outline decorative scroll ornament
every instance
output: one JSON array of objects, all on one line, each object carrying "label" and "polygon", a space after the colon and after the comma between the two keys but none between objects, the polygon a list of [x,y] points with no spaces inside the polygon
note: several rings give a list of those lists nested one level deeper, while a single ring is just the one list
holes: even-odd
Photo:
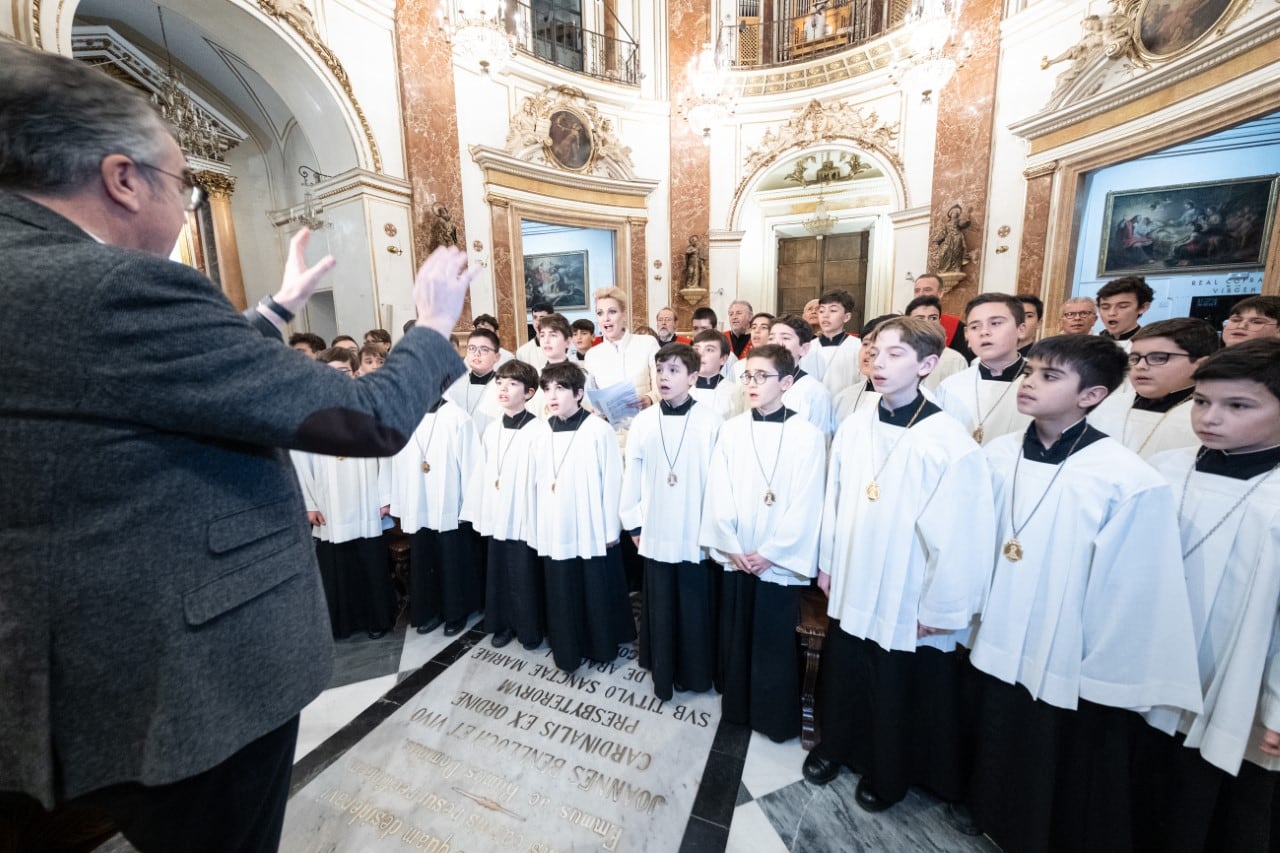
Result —
[{"label": "decorative scroll ornament", "polygon": [[866,114],[860,109],[842,101],[825,105],[814,99],[780,127],[768,131],[757,146],[748,150],[735,196],[739,196],[754,174],[773,163],[786,152],[835,141],[848,142],[876,154],[901,173],[903,166],[895,145],[899,132],[899,124],[882,121],[874,110]]},{"label": "decorative scroll ornament", "polygon": [[558,169],[631,181],[635,177],[630,148],[623,145],[616,135],[612,121],[602,115],[580,89],[561,85],[550,87],[540,94],[526,97],[512,119],[505,146],[509,153],[520,159]]}]

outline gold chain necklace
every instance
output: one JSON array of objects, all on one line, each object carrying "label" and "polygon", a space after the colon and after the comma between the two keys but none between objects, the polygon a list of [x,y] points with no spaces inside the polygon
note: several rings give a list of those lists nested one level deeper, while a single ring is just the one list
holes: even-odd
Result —
[{"label": "gold chain necklace", "polygon": [[676,450],[674,459],[668,454],[665,439],[665,432],[663,428],[663,413],[659,410],[658,427],[664,457],[668,465],[668,474],[666,480],[668,486],[674,487],[678,481],[674,468],[681,452],[687,431],[689,420],[688,411],[683,416],[684,422],[679,443]]},{"label": "gold chain necklace", "polygon": [[1017,477],[1021,460],[1024,455],[1023,448],[1019,448],[1011,485],[1010,506],[1010,521],[1012,536],[1003,544],[1002,553],[1009,562],[1018,562],[1024,557],[1024,551],[1018,537],[1029,523],[1046,498],[1069,459],[1088,429],[1086,423],[1080,434],[1076,437],[1063,460],[1058,465],[1048,485],[1020,526],[1015,520]]},{"label": "gold chain necklace", "polygon": [[880,465],[876,468],[875,459],[875,448],[874,425],[879,419],[878,407],[873,416],[871,430],[871,439],[869,443],[872,465],[875,470],[872,478],[866,487],[865,493],[868,500],[874,502],[880,498],[880,489],[878,485],[878,479],[897,447],[906,436],[908,431],[916,421],[927,402],[927,398],[921,395],[921,401],[912,416]]},{"label": "gold chain necklace", "polygon": [[431,413],[433,417],[426,444],[425,446],[415,438],[415,443],[419,448],[422,458],[421,467],[422,473],[427,474],[431,472],[431,466],[427,458],[428,452],[432,442],[436,426],[439,420],[438,416],[439,408],[436,411]]},{"label": "gold chain necklace", "polygon": [[[981,414],[980,386],[981,380],[981,362],[975,370],[975,416],[977,420],[977,426],[972,432],[972,437],[978,444],[982,444],[985,436],[984,423],[999,406],[1016,382],[1017,377],[1008,383],[1006,388],[988,410],[985,415]],[[1024,362],[1023,357],[1019,357],[1017,364],[1021,366]],[[1001,376],[1006,371],[1002,371]]]},{"label": "gold chain necklace", "polygon": [[[1188,398],[1175,405],[1162,414],[1135,452],[1140,455],[1157,432],[1168,416],[1181,407],[1191,402],[1193,398]],[[1122,443],[1128,447],[1128,440],[1127,436],[1130,416],[1133,411],[1132,405],[1126,413],[1122,429]]]},{"label": "gold chain necklace", "polygon": [[[1243,504],[1276,470],[1280,468],[1280,462],[1260,477],[1213,526],[1182,555],[1184,560],[1201,547]],[[1196,469],[1196,465],[1208,450],[1202,447],[1184,479],[1183,488],[1178,510],[1178,518],[1180,526],[1184,518],[1184,509],[1189,482],[1192,474]]]},{"label": "gold chain necklace", "polygon": [[508,431],[504,428],[498,430],[496,441],[498,450],[497,459],[497,477],[494,482],[494,489],[500,489],[501,475],[506,455],[510,450],[520,429],[534,417],[531,413],[523,410],[514,428],[510,430],[512,435],[508,442],[506,450],[502,450],[502,433]]},{"label": "gold chain necklace", "polygon": [[[554,462],[554,433],[552,444],[553,478],[551,489],[552,493],[555,493],[558,480],[558,475],[563,466],[572,447],[573,442],[579,430],[580,424],[572,430],[572,435],[558,464]],[[576,413],[571,417],[577,417]]]},{"label": "gold chain necklace", "polygon": [[776,501],[776,497],[771,487],[772,481],[776,475],[778,464],[782,455],[783,439],[785,435],[785,425],[788,419],[787,411],[784,406],[783,411],[782,427],[779,438],[777,451],[772,471],[769,475],[765,475],[763,464],[760,459],[754,436],[754,425],[755,419],[753,415],[749,421],[749,433],[753,450],[761,475],[765,479],[766,489],[763,500],[766,506],[773,506]]}]

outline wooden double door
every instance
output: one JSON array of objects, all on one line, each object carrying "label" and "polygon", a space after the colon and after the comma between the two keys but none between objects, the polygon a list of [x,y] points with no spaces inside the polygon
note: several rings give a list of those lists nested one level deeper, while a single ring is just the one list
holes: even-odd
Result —
[{"label": "wooden double door", "polygon": [[801,314],[807,302],[830,290],[843,289],[851,294],[856,305],[848,329],[859,331],[866,318],[864,313],[868,263],[869,231],[813,237],[778,238],[777,299],[778,315]]}]

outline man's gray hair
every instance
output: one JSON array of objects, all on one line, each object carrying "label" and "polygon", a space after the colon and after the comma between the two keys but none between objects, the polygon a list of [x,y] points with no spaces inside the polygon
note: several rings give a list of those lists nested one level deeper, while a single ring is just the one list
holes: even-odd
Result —
[{"label": "man's gray hair", "polygon": [[168,129],[143,94],[82,62],[0,39],[0,64],[5,78],[0,86],[0,189],[54,195],[68,194],[91,184],[97,178],[103,158],[120,153],[140,163],[153,164],[160,155],[162,134]]},{"label": "man's gray hair", "polygon": [[1086,296],[1077,296],[1066,299],[1063,303],[1063,309],[1072,304],[1084,304],[1096,313],[1097,309],[1096,304],[1093,298]]},{"label": "man's gray hair", "polygon": [[729,303],[730,309],[734,305],[742,305],[746,306],[748,313],[754,313],[754,309],[749,301],[741,299],[736,299]]}]

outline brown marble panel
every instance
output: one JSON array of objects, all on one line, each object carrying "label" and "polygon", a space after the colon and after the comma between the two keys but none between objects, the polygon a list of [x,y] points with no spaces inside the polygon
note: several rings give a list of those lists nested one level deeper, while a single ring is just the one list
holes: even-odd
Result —
[{"label": "brown marble panel", "polygon": [[[463,207],[463,197],[451,47],[441,36],[437,28],[438,10],[448,11],[448,0],[396,0],[396,33],[399,63],[407,175],[413,194],[413,236],[416,261],[420,263],[426,259],[432,214],[432,196],[450,211],[463,245],[467,245]],[[468,297],[458,327],[470,329],[471,308]]]},{"label": "brown marble panel", "polygon": [[[1045,245],[1048,235],[1052,182],[1052,172],[1029,178],[1026,185],[1026,195],[1021,240],[1018,273],[1018,292],[1041,296],[1045,257]],[[1057,306],[1046,305],[1046,312],[1056,314]]]},{"label": "brown marble panel", "polygon": [[630,272],[632,293],[631,300],[631,329],[641,325],[650,325],[648,318],[648,289],[646,285],[646,261],[647,257],[645,235],[645,221],[632,219],[628,223],[629,234],[628,241],[630,252],[631,267]]},{"label": "brown marble panel", "polygon": [[[671,253],[662,272],[666,288],[660,288],[661,282],[655,282],[654,305],[659,308],[658,300],[673,307],[677,314],[677,329],[690,329],[693,307],[675,293],[676,271],[683,269],[683,253],[690,235],[698,235],[705,252],[709,227],[710,165],[710,150],[677,111],[673,110],[670,132],[670,241]],[[673,102],[687,86],[687,66],[707,39],[710,16],[710,0],[668,0],[669,76]],[[647,288],[652,279],[643,271],[633,282],[633,287]]]},{"label": "brown marble panel", "polygon": [[931,227],[934,232],[945,219],[946,211],[954,204],[961,204],[971,223],[965,233],[968,246],[975,259],[963,268],[966,277],[943,298],[944,310],[958,314],[968,300],[980,292],[982,271],[979,253],[986,217],[999,46],[999,25],[1002,8],[1001,0],[969,0],[962,8],[958,30],[961,38],[970,37],[973,47],[973,54],[938,95],[937,140],[934,164]]},{"label": "brown marble panel", "polygon": [[519,318],[525,317],[525,305],[516,305],[512,266],[512,219],[509,206],[503,200],[491,200],[489,204],[491,216],[492,243],[490,247],[490,268],[495,294],[497,317],[503,326],[499,336],[503,346],[513,352],[519,345],[518,334]]}]

